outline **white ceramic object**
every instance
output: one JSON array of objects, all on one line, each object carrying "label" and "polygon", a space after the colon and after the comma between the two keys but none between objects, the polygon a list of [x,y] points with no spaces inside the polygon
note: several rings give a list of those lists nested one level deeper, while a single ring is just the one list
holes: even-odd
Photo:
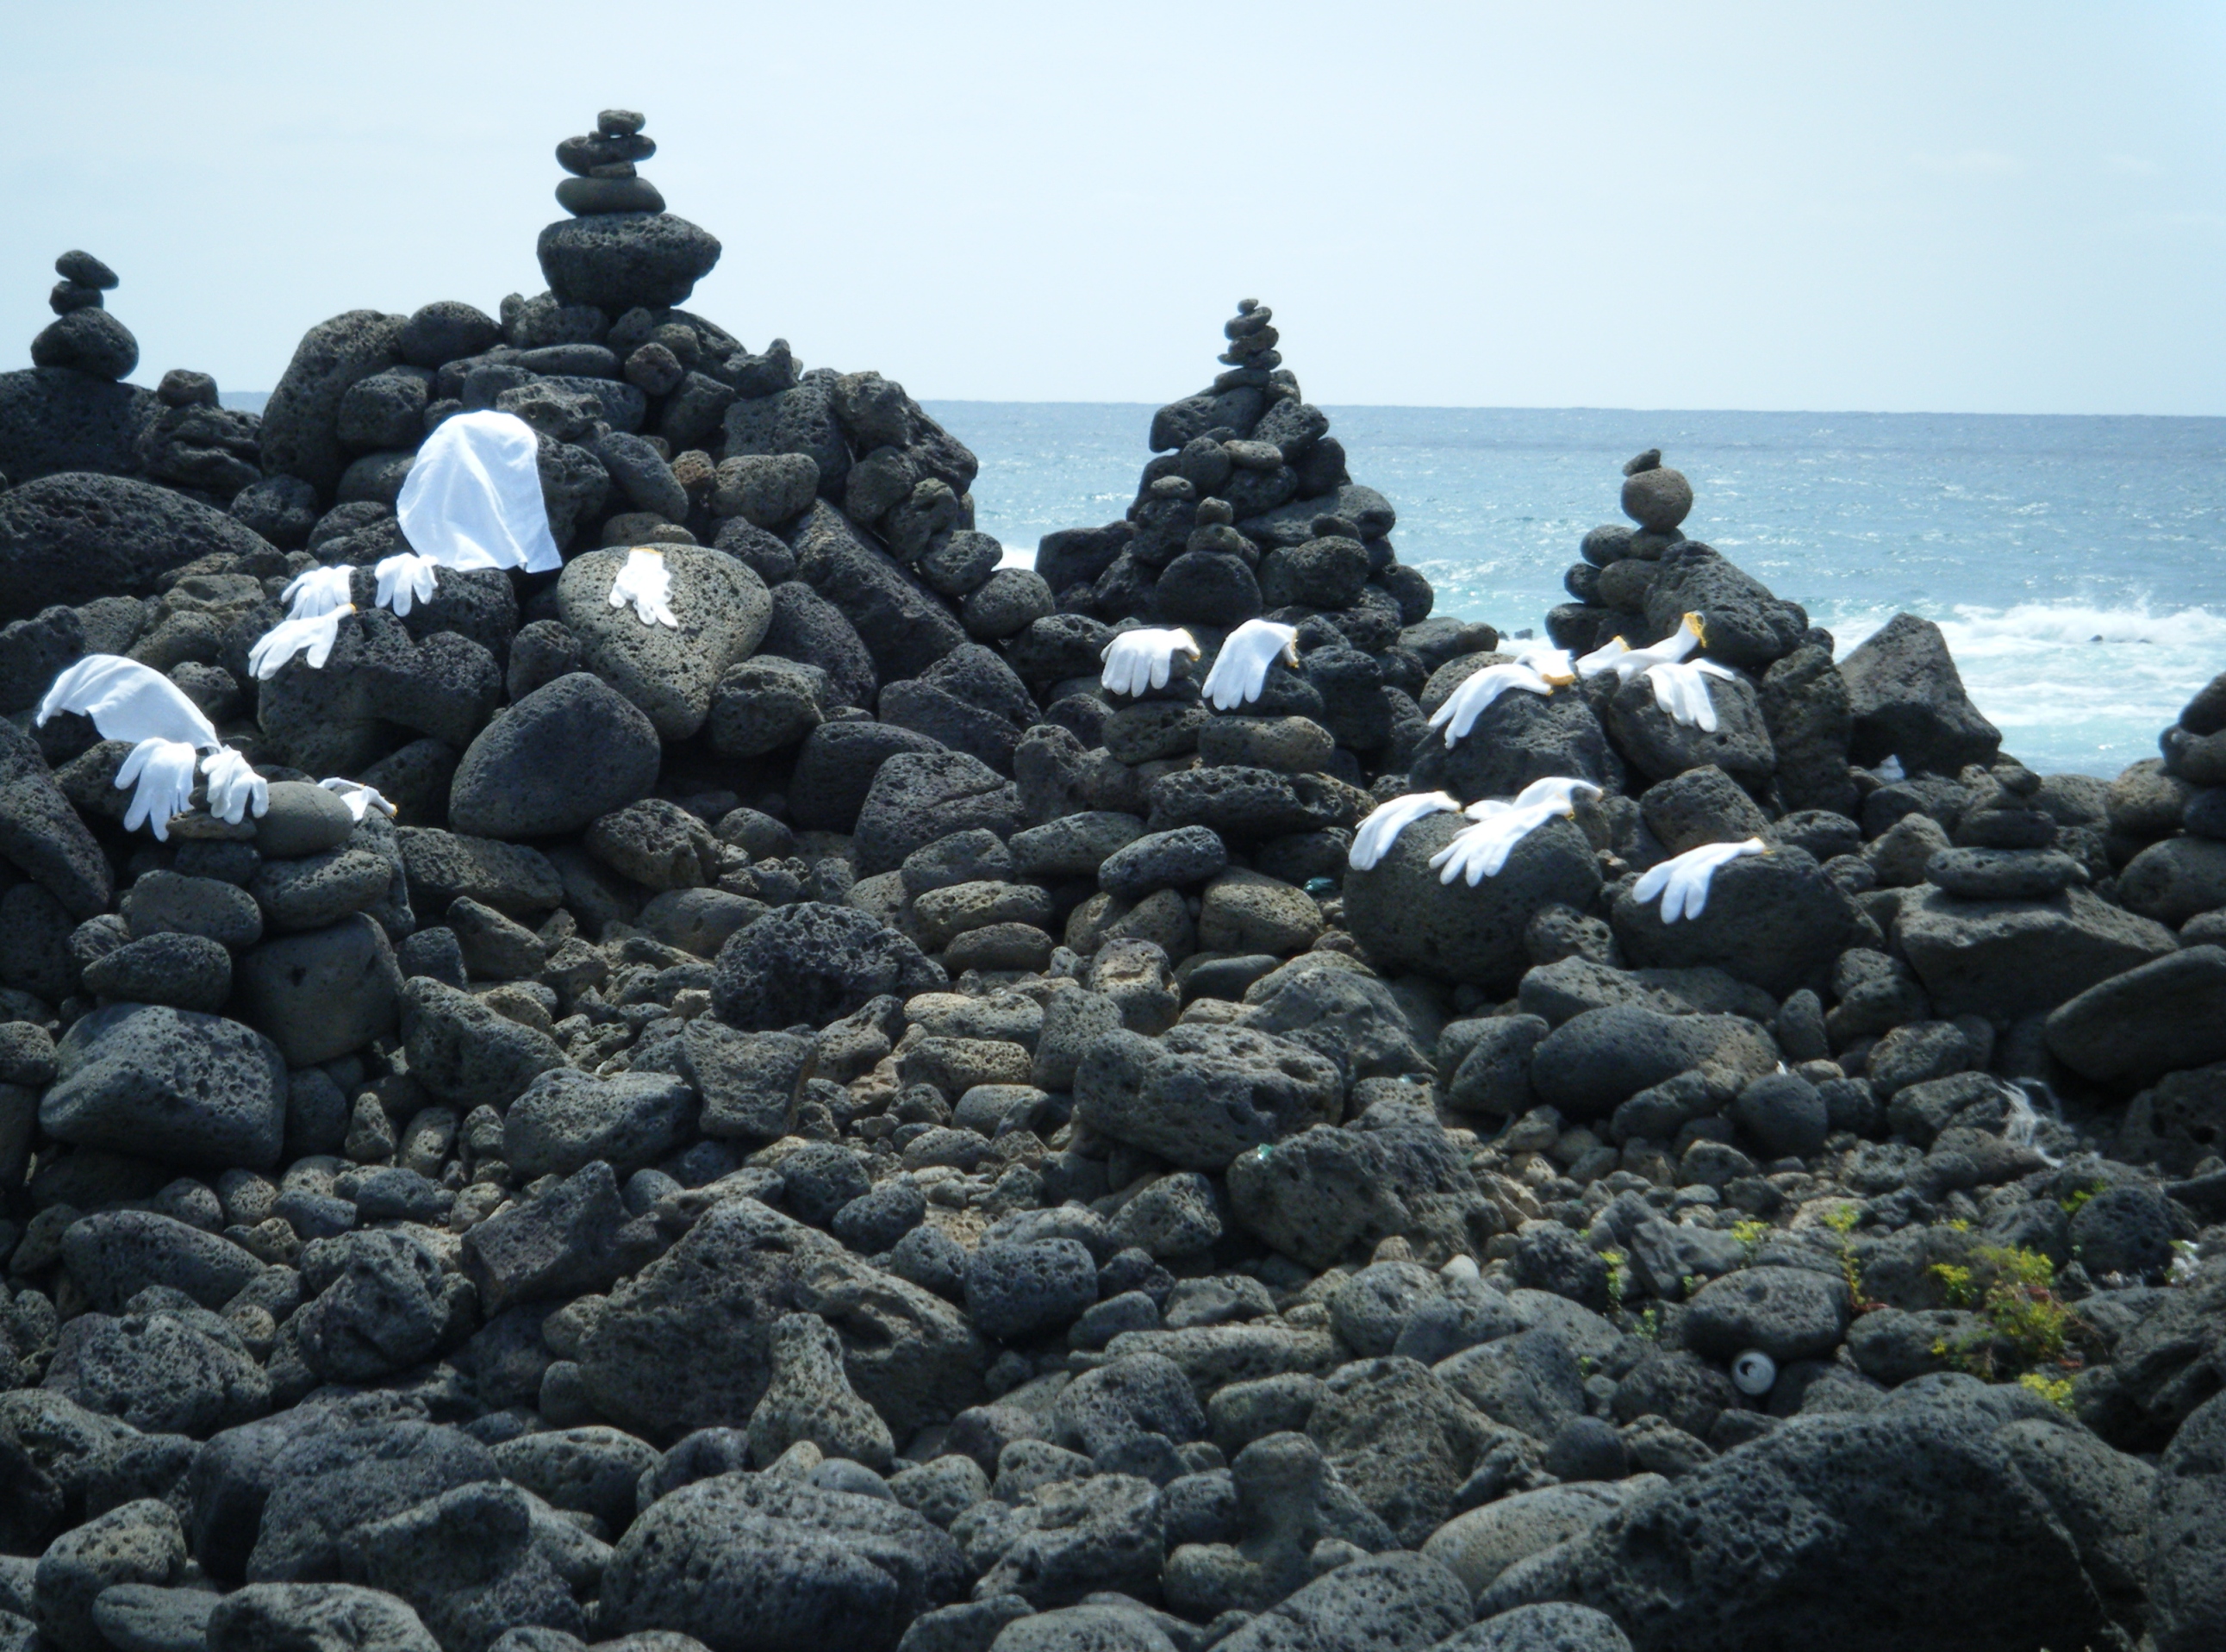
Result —
[{"label": "white ceramic object", "polygon": [[1759,1397],[1769,1393],[1777,1381],[1778,1369],[1776,1363],[1769,1355],[1758,1350],[1750,1350],[1740,1354],[1731,1363],[1730,1373],[1733,1384],[1741,1394],[1749,1397]]}]

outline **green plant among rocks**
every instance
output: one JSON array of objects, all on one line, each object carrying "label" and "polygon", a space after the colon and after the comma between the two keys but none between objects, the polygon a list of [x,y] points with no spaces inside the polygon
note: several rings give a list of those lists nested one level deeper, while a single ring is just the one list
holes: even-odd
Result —
[{"label": "green plant among rocks", "polygon": [[1937,1342],[1933,1351],[1988,1382],[2015,1381],[2062,1407],[2070,1407],[2071,1376],[2083,1366],[2085,1328],[2055,1292],[2055,1265],[2045,1254],[2024,1248],[1983,1247],[1968,1264],[1935,1264],[1931,1269],[1950,1306],[1974,1311],[1984,1329],[1965,1337]]}]

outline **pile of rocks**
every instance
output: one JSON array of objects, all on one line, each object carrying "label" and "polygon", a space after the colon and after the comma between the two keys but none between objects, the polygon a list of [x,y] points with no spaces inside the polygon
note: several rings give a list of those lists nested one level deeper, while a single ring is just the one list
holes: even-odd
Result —
[{"label": "pile of rocks", "polygon": [[[254,416],[220,408],[214,382],[207,375],[180,369],[166,375],[155,393],[123,382],[138,363],[137,340],[105,308],[104,295],[119,285],[116,273],[89,253],[73,250],[56,259],[57,283],[48,300],[58,318],[31,342],[32,369],[0,375],[0,489],[66,473],[92,473],[46,491],[56,515],[92,511],[128,518],[147,511],[165,525],[181,514],[177,503],[141,480],[221,513],[242,489],[260,478],[258,419]],[[49,600],[67,597],[67,581],[47,594]],[[151,549],[137,554],[154,564],[162,554]]]},{"label": "pile of rocks", "polygon": [[1039,550],[1036,567],[1057,594],[1061,609],[1116,622],[1129,619],[1224,631],[1262,614],[1287,624],[1317,619],[1366,652],[1382,651],[1405,628],[1428,618],[1434,596],[1426,577],[1397,562],[1388,536],[1396,514],[1380,492],[1352,483],[1342,444],[1330,434],[1327,416],[1304,401],[1294,373],[1282,367],[1271,309],[1247,298],[1226,326],[1225,370],[1204,391],[1158,410],[1149,429],[1154,458],[1144,467],[1135,502],[1123,522],[1049,535]]},{"label": "pile of rocks", "polygon": [[[1428,721],[1476,673],[1510,664],[1494,626],[1439,617],[1249,305],[1214,388],[1159,414],[1141,496],[1123,523],[1047,539],[1031,574],[970,526],[974,460],[894,384],[757,353],[680,308],[717,245],[652,203],[638,116],[571,141],[541,296],[334,319],[302,341],[227,511],[149,484],[132,511],[57,503],[110,478],[66,471],[0,492],[0,1641],[80,1652],[247,1652],[280,1642],[461,1652],[1072,1649],[1857,1648],[2218,1644],[2226,1267],[2226,677],[2115,784],[2028,772],[1968,702],[1937,629],[1905,615],[1852,654],[1682,529],[1690,486],[1644,454],[1548,624],[1564,645],[1651,642],[1698,614],[1715,728],[1684,724],[1611,672],[1500,696],[1453,741]],[[423,435],[455,411],[498,407],[535,426],[560,574],[448,570],[405,618],[371,607],[371,565],[402,547],[391,503]],[[29,715],[56,671],[96,652],[163,670],[270,782],[268,812],[232,825],[195,808],[161,842],[122,830],[124,747],[76,715]],[[1472,886],[1428,865],[1466,821],[1425,814],[1365,871],[1346,864],[1354,829],[1381,800],[1428,790],[1471,805],[1557,776],[1600,788]],[[345,566],[357,595],[324,668],[247,669],[292,579]],[[1199,647],[1158,689],[1106,691],[1098,657],[1123,632],[1181,622]],[[1259,617],[1292,628],[1254,700],[1216,708],[1199,691],[1232,626]],[[1691,918],[1666,924],[1636,885],[1675,855],[1753,838]],[[608,596],[636,545],[658,546],[677,626],[646,625]],[[183,433],[213,388],[175,374],[161,398]]]},{"label": "pile of rocks", "polygon": [[61,277],[49,295],[49,306],[58,318],[35,338],[30,349],[35,367],[70,369],[111,382],[125,379],[138,363],[138,344],[127,327],[105,309],[104,294],[119,285],[119,278],[108,266],[88,253],[73,250],[56,259],[55,270]]}]

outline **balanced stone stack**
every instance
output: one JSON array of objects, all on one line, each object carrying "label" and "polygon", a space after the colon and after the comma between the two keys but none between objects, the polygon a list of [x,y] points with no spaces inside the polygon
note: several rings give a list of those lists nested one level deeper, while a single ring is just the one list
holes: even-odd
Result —
[{"label": "balanced stone stack", "polygon": [[696,283],[715,266],[722,249],[716,237],[684,219],[665,213],[661,194],[638,173],[634,163],[655,154],[655,143],[641,133],[645,118],[631,111],[603,111],[595,134],[567,139],[557,147],[557,160],[570,175],[557,187],[557,201],[573,218],[550,225],[541,234],[537,250],[544,272],[560,305],[590,305],[620,312],[640,306],[664,308],[686,301]]},{"label": "balanced stone stack", "polygon": [[88,253],[73,251],[58,258],[54,266],[60,277],[48,300],[57,319],[35,338],[30,350],[35,366],[68,368],[111,381],[125,379],[138,362],[138,344],[128,329],[105,308],[104,293],[118,286],[118,277],[105,264]]},{"label": "balanced stone stack", "polygon": [[[223,547],[238,550],[261,543],[228,512],[243,492],[261,481],[259,417],[222,407],[213,378],[174,369],[153,392],[121,381],[138,359],[137,340],[105,308],[103,295],[118,283],[107,265],[80,251],[56,260],[60,279],[49,298],[59,318],[33,340],[31,369],[0,375],[0,649],[7,711],[19,710],[36,697],[33,665],[49,659],[49,644],[75,624],[60,607],[100,597],[148,594],[164,571]],[[35,615],[45,640],[35,644],[16,629]]]},{"label": "balanced stone stack", "polygon": [[1149,429],[1153,452],[1126,519],[1099,529],[1058,532],[1044,539],[1036,562],[1064,609],[1113,622],[1129,619],[1226,629],[1262,614],[1294,622],[1316,615],[1371,652],[1387,648],[1401,629],[1428,618],[1433,596],[1427,579],[1397,562],[1388,537],[1396,515],[1380,492],[1353,484],[1326,414],[1304,402],[1295,377],[1282,366],[1270,309],[1246,299],[1224,329],[1231,346],[1220,359],[1227,368],[1205,391],[1159,410]]},{"label": "balanced stone stack", "polygon": [[[303,340],[228,515],[147,482],[64,473],[0,494],[0,1642],[80,1652],[671,1652],[1642,1649],[1970,1649],[2223,1644],[2226,1274],[2226,677],[2115,784],[2027,772],[1968,701],[1937,628],[1905,615],[1842,660],[1802,613],[1682,533],[1690,489],[1648,454],[1625,482],[1634,528],[1595,530],[1555,637],[1644,645],[1701,614],[1714,730],[1671,718],[1638,675],[1503,693],[1453,742],[1426,721],[1479,671],[1517,669],[1492,626],[1433,616],[1254,307],[1238,316],[1224,381],[1162,413],[1135,511],[1011,570],[970,524],[973,458],[886,379],[806,372],[672,306],[706,263],[643,192],[639,121],[615,113],[564,150],[583,255],[533,300],[339,317]],[[391,492],[426,432],[461,408],[506,407],[535,426],[561,571],[443,570],[406,618],[372,606],[372,563],[400,548]],[[200,797],[160,840],[124,829],[125,746],[76,715],[29,715],[57,671],[99,652],[162,671],[269,781],[268,811],[227,824]],[[1555,778],[1599,785],[1472,886],[1428,864],[1469,822],[1443,810],[1414,820],[1372,867],[1348,867],[1353,830],[1379,799],[1426,789],[1473,804]],[[296,577],[346,567],[354,600],[322,667],[248,668]],[[1160,689],[1108,691],[1099,656],[1124,631],[1180,620],[1201,650]],[[1209,707],[1199,687],[1243,618],[1294,627],[1251,701]],[[1639,879],[1737,843],[1698,912],[1667,923]],[[658,546],[673,626],[609,601],[635,547]],[[183,448],[214,386],[174,374],[162,396]]]},{"label": "balanced stone stack", "polygon": [[[1350,481],[1342,448],[1282,363],[1269,309],[1247,299],[1226,327],[1225,371],[1205,391],[1158,410],[1150,426],[1151,458],[1126,518],[1101,528],[1057,531],[1041,541],[1035,565],[1061,609],[1023,635],[1015,652],[1046,698],[1049,720],[1067,728],[1103,771],[1148,794],[1165,778],[1174,791],[1231,789],[1225,804],[1175,803],[1164,818],[1200,816],[1299,877],[1334,877],[1367,789],[1380,775],[1402,776],[1427,731],[1418,701],[1432,672],[1451,658],[1491,647],[1498,635],[1489,625],[1429,617],[1434,596],[1426,577],[1397,561],[1389,536],[1396,515],[1383,495]],[[1106,702],[1090,681],[1095,656],[1118,633],[1143,626],[1183,626],[1203,655],[1163,689]],[[1230,630],[1258,618],[1294,627],[1296,666],[1273,665],[1260,699],[1221,714],[1201,703],[1199,689]],[[1332,780],[1343,802],[1300,792]],[[1052,661],[1074,675],[1065,684],[1049,678]],[[1040,753],[1061,738],[1046,733]],[[1101,778],[1095,796],[1114,795]]]},{"label": "balanced stone stack", "polygon": [[137,470],[136,444],[153,415],[149,392],[122,383],[137,364],[139,347],[132,335],[105,307],[105,293],[119,284],[114,271],[86,252],[73,251],[56,259],[57,283],[48,298],[57,319],[34,338],[31,369],[0,375],[0,488],[71,469],[124,475]]}]

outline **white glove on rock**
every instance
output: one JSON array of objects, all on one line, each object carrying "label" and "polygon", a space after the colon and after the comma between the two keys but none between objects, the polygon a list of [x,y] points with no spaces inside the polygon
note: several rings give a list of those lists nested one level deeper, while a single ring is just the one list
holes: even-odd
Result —
[{"label": "white glove on rock", "polygon": [[327,778],[318,783],[321,787],[335,794],[348,808],[353,817],[359,823],[368,812],[374,810],[390,817],[396,814],[396,809],[376,788],[342,778]]},{"label": "white glove on rock", "polygon": [[1553,686],[1531,666],[1519,663],[1504,663],[1484,667],[1464,680],[1429,718],[1429,727],[1445,728],[1445,744],[1449,747],[1468,734],[1479,715],[1505,692],[1515,689],[1550,696]]},{"label": "white glove on rock", "polygon": [[1625,639],[1619,636],[1575,660],[1574,664],[1578,675],[1583,678],[1590,678],[1613,669],[1617,661],[1631,651]]},{"label": "white glove on rock", "polygon": [[220,747],[202,759],[201,772],[206,779],[207,811],[229,824],[239,825],[251,808],[258,819],[269,812],[268,782],[253,770],[242,753],[229,747]]},{"label": "white glove on rock", "polygon": [[398,617],[406,617],[416,604],[429,601],[436,591],[436,569],[441,565],[433,557],[412,552],[403,552],[381,560],[375,566],[377,606],[389,608]]},{"label": "white glove on rock", "polygon": [[289,605],[287,618],[298,620],[319,617],[352,602],[352,566],[343,564],[328,567],[311,568],[296,577],[284,589],[282,596]]},{"label": "white glove on rock", "polygon": [[1577,666],[1568,650],[1548,646],[1533,646],[1517,651],[1515,655],[1516,663],[1529,666],[1554,687],[1569,686],[1578,681]]},{"label": "white glove on rock", "polygon": [[1706,680],[1709,677],[1733,681],[1733,672],[1706,659],[1677,663],[1657,663],[1645,672],[1657,706],[1676,723],[1712,733],[1720,723]]},{"label": "white glove on rock", "polygon": [[1100,683],[1110,692],[1134,696],[1149,689],[1165,689],[1172,678],[1174,657],[1180,654],[1196,661],[1201,651],[1187,629],[1137,629],[1116,635],[1100,652],[1103,665]]},{"label": "white glove on rock", "polygon": [[[1501,871],[1516,844],[1540,827],[1568,811],[1549,802],[1521,807],[1504,804],[1472,805],[1469,812],[1477,823],[1460,832],[1428,862],[1433,868],[1441,868],[1441,882],[1448,885],[1462,875],[1470,887]],[[1476,810],[1488,807],[1492,810],[1479,816]]]},{"label": "white glove on rock", "polygon": [[1550,777],[1536,780],[1526,786],[1513,798],[1511,807],[1521,808],[1551,803],[1557,811],[1567,815],[1573,814],[1579,797],[1595,797],[1602,795],[1602,787],[1586,779],[1564,777]]},{"label": "white glove on rock", "polygon": [[1662,895],[1661,918],[1665,924],[1701,915],[1706,907],[1711,880],[1718,869],[1735,859],[1767,854],[1767,846],[1758,837],[1739,842],[1706,844],[1661,862],[1643,874],[1631,892],[1634,899],[1643,904]]},{"label": "white glove on rock", "polygon": [[1371,869],[1389,852],[1405,827],[1433,813],[1458,810],[1458,800],[1443,791],[1403,795],[1378,805],[1364,819],[1356,831],[1348,855],[1348,865],[1361,870]]},{"label": "white glove on rock", "polygon": [[1299,663],[1295,647],[1296,627],[1257,619],[1245,621],[1227,636],[1203,687],[1204,697],[1218,710],[1231,711],[1257,700],[1262,693],[1269,668],[1280,658],[1294,667]]},{"label": "white glove on rock", "polygon": [[120,766],[115,784],[118,790],[134,790],[124,823],[126,830],[135,830],[143,823],[149,826],[157,842],[167,842],[169,821],[191,807],[198,753],[194,747],[184,741],[152,738],[137,743]]},{"label": "white glove on rock", "polygon": [[631,548],[607,597],[608,605],[614,608],[625,607],[630,601],[639,620],[645,625],[658,624],[677,630],[679,622],[670,607],[671,574],[661,553],[652,548]]},{"label": "white glove on rock", "polygon": [[335,645],[340,621],[356,612],[352,603],[321,616],[283,620],[254,645],[248,658],[251,669],[258,680],[269,680],[297,655],[304,655],[311,670],[323,669]]}]

